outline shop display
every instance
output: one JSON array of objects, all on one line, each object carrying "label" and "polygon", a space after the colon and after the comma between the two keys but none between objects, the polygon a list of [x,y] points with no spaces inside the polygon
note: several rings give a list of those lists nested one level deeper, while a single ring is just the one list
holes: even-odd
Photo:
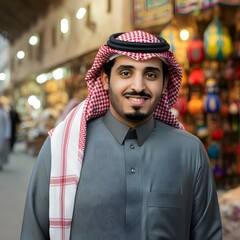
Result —
[{"label": "shop display", "polygon": [[[179,98],[174,107],[175,114],[183,124],[186,130],[199,137],[202,141],[208,154],[218,189],[228,189],[240,184],[240,56],[239,52],[240,32],[240,26],[227,26],[228,22],[222,21],[219,7],[212,11],[213,15],[204,29],[201,25],[202,35],[194,36],[189,40],[185,49],[187,53],[187,59],[183,59],[188,63],[181,63],[183,67],[183,79],[179,94]],[[178,54],[177,48],[181,45],[181,40],[170,42],[176,46],[171,46],[175,54]],[[240,10],[235,10],[236,17],[240,14]],[[173,38],[178,40],[176,31]],[[168,25],[164,30],[168,29]]]}]

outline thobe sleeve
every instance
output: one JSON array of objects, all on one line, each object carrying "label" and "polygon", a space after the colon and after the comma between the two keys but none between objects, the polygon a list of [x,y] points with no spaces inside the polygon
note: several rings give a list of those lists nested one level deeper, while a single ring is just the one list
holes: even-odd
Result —
[{"label": "thobe sleeve", "polygon": [[50,142],[49,137],[45,142],[39,154],[35,165],[33,171],[29,185],[28,190],[25,206],[22,227],[21,236],[20,240],[45,240],[49,239],[49,186],[51,157]]},{"label": "thobe sleeve", "polygon": [[201,143],[198,156],[199,154],[199,166],[196,174],[194,190],[194,199],[192,213],[191,235],[190,240],[222,240],[221,220],[217,195],[215,183],[212,170],[209,163],[209,159],[205,150]]}]

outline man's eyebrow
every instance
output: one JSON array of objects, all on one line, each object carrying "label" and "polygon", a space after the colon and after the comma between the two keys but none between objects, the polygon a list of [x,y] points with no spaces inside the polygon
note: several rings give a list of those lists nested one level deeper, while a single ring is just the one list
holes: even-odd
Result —
[{"label": "man's eyebrow", "polygon": [[146,66],[145,71],[155,71],[162,72],[161,68],[155,67],[147,67]]},{"label": "man's eyebrow", "polygon": [[131,65],[121,65],[117,67],[116,70],[127,69],[132,69],[135,67]]},{"label": "man's eyebrow", "polygon": [[[116,70],[127,69],[134,69],[135,67],[131,65],[121,65],[119,66],[118,66]],[[157,67],[153,67],[149,66],[150,67],[147,67],[143,70],[146,71],[155,71],[162,72],[162,70],[161,69]]]}]

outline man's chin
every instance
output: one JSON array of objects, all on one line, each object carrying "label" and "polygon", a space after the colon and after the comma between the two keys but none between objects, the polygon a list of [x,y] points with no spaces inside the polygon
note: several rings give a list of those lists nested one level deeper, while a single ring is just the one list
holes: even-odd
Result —
[{"label": "man's chin", "polygon": [[145,113],[144,113],[137,111],[133,111],[135,112],[131,112],[125,113],[125,118],[132,121],[142,121],[146,119],[147,117],[148,119],[148,115]]}]

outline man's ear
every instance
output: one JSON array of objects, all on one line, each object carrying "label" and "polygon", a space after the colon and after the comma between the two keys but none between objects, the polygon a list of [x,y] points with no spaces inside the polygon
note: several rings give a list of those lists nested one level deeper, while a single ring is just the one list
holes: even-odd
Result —
[{"label": "man's ear", "polygon": [[108,83],[109,79],[108,81],[108,75],[103,71],[101,71],[101,78],[103,86],[103,87],[104,90],[108,90]]}]

